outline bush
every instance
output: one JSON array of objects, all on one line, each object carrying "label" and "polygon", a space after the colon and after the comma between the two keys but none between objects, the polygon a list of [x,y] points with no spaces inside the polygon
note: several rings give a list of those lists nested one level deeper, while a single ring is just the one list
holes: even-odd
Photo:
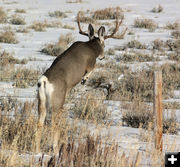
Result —
[{"label": "bush", "polygon": [[7,15],[5,11],[4,11],[2,7],[0,7],[0,23],[6,23],[7,21]]},{"label": "bush", "polygon": [[12,24],[17,25],[24,25],[25,23],[25,22],[24,18],[21,17],[17,15],[13,15],[10,21]]},{"label": "bush", "polygon": [[180,30],[180,22],[178,21],[174,21],[176,22],[171,23],[173,22],[168,22],[166,26],[167,29],[174,30]]},{"label": "bush", "polygon": [[49,12],[49,16],[52,17],[62,18],[66,18],[68,16],[63,12],[59,11],[55,11],[53,12]]},{"label": "bush", "polygon": [[26,88],[35,86],[37,83],[37,81],[40,76],[40,72],[36,70],[24,69],[19,69],[15,71],[12,76],[12,80],[15,81],[14,86],[22,88]]},{"label": "bush", "polygon": [[179,39],[180,39],[180,30],[175,30],[177,31],[173,31],[171,34],[174,38]]},{"label": "bush", "polygon": [[45,47],[40,51],[43,53],[53,56],[58,56],[64,51],[67,49],[69,44],[72,43],[73,39],[72,34],[68,34],[65,36],[62,35],[62,37],[61,35],[58,42],[54,44],[49,44],[45,45]]},{"label": "bush", "polygon": [[[151,129],[155,128],[151,125],[153,125],[154,115],[152,110],[152,106],[151,106],[146,103],[141,102],[137,100],[135,100],[131,103],[124,104],[124,108],[127,110],[123,113],[122,121],[128,126],[132,127],[137,128],[141,127],[146,129],[153,128]],[[174,118],[169,118],[164,120],[163,121],[163,133],[166,133],[177,134],[178,130],[178,123],[176,119]]]},{"label": "bush", "polygon": [[168,59],[171,60],[180,62],[180,55],[176,52],[177,53],[172,53],[168,55]]},{"label": "bush", "polygon": [[154,21],[151,19],[141,19],[137,18],[136,20],[135,18],[134,25],[136,28],[145,28],[151,30],[149,31],[154,31],[158,26],[158,24]]},{"label": "bush", "polygon": [[155,7],[151,10],[153,13],[161,13],[163,11],[163,7],[161,5],[159,5]]},{"label": "bush", "polygon": [[74,118],[76,118],[84,120],[88,120],[95,121],[95,123],[106,123],[104,122],[108,119],[109,115],[106,108],[104,107],[103,100],[94,100],[90,98],[87,98],[87,100],[83,99],[75,102],[75,105],[73,110]]},{"label": "bush", "polygon": [[35,30],[36,31],[40,31],[38,32],[45,31],[46,25],[45,23],[39,22],[37,21],[33,23],[30,27],[30,28]]},{"label": "bush", "polygon": [[5,51],[1,53],[0,52],[0,57],[1,61],[0,62],[0,66],[4,66],[2,67],[12,64],[26,64],[27,62],[27,60],[25,59],[20,60],[13,57],[13,55],[11,55]]},{"label": "bush", "polygon": [[[96,20],[103,20],[112,19],[116,19],[117,17],[122,19],[124,16],[122,13],[123,12],[121,8],[117,7],[118,8],[106,8],[101,10],[97,10],[93,13],[92,18]],[[118,13],[116,12],[117,10],[118,12]]]},{"label": "bush", "polygon": [[14,32],[9,28],[6,29],[8,30],[4,30],[4,31],[0,33],[0,42],[5,43],[9,43],[14,44],[18,43],[18,39],[17,41],[16,36]]},{"label": "bush", "polygon": [[119,54],[121,55],[116,55],[115,59],[119,62],[135,62],[133,61],[138,62],[145,62],[152,61],[156,61],[160,60],[152,55],[147,54],[143,54],[139,52],[140,53],[136,52],[131,54],[129,53],[124,53],[123,55]]},{"label": "bush", "polygon": [[15,12],[18,13],[25,13],[27,12],[23,9],[16,9]]},{"label": "bush", "polygon": [[141,44],[139,41],[135,40],[128,42],[126,47],[129,48],[142,49],[146,49],[146,45],[145,44]]},{"label": "bush", "polygon": [[164,46],[165,48],[165,42],[159,39],[157,39],[153,41],[153,49],[162,50],[163,48]]}]

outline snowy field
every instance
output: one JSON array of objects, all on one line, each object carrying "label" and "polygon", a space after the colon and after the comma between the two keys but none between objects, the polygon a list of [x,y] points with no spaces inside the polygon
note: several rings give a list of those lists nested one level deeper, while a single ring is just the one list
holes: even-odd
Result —
[{"label": "snowy field", "polygon": [[[22,64],[15,64],[15,69],[22,68],[37,70],[42,74],[51,64],[55,57],[40,52],[45,45],[58,42],[59,37],[71,33],[73,37],[73,41],[88,41],[87,37],[80,35],[76,22],[76,18],[78,11],[89,11],[93,12],[100,9],[118,7],[123,8],[124,18],[123,24],[119,31],[121,31],[126,27],[129,29],[123,39],[109,39],[105,41],[105,60],[97,61],[98,66],[109,64],[113,62],[117,65],[122,66],[127,66],[132,71],[139,71],[143,69],[149,69],[154,65],[159,66],[167,63],[171,64],[175,63],[178,64],[180,59],[176,62],[172,59],[168,59],[168,53],[172,53],[176,52],[178,58],[180,55],[180,50],[170,51],[167,47],[163,50],[154,49],[153,41],[157,40],[161,40],[165,42],[173,39],[172,34],[175,30],[166,28],[167,24],[171,23],[178,22],[180,27],[180,0],[126,0],[84,0],[80,3],[78,3],[74,0],[68,2],[67,0],[0,0],[0,8],[7,12],[8,21],[0,24],[0,32],[3,32],[7,27],[11,27],[12,31],[15,32],[18,43],[12,44],[1,42],[0,45],[0,54],[4,51],[13,54],[14,58],[21,60],[26,59],[28,63]],[[135,128],[124,126],[122,121],[123,107],[124,102],[120,100],[106,100],[103,102],[111,116],[107,119],[112,123],[108,127],[104,126],[96,125],[82,121],[78,123],[80,127],[84,125],[84,128],[89,130],[91,134],[104,136],[104,138],[109,137],[111,138],[110,145],[112,141],[118,142],[120,155],[124,152],[128,154],[133,151],[142,153],[142,156],[145,160],[141,162],[141,166],[151,166],[152,163],[148,156],[147,151],[151,152],[151,148],[155,145],[153,140],[147,142],[146,138],[150,139],[154,138],[152,133],[141,128]],[[14,96],[21,101],[31,101],[36,98],[37,90],[36,86],[25,88],[19,88],[14,85],[14,81],[9,81],[1,80],[0,85],[0,98],[7,96]],[[180,129],[176,135],[169,134],[163,134],[163,153],[168,152],[180,151]],[[131,54],[136,52],[144,54],[145,53],[159,58],[159,61],[151,60],[143,62],[139,61],[123,62],[119,61],[115,62],[115,55]],[[139,28],[134,26],[134,22],[137,18],[142,19],[151,19],[159,24],[153,31],[146,28]],[[36,31],[30,27],[35,21],[49,23],[56,22],[60,24],[60,26],[54,27],[46,27],[44,31]],[[180,124],[180,108],[171,109],[171,108],[164,109],[164,117],[169,118],[173,113]],[[180,104],[180,83],[176,83],[179,84],[172,97],[162,100],[165,102],[176,102],[176,104]],[[132,40],[136,40],[145,45],[145,48],[141,49],[137,48],[132,48],[120,49],[125,45]],[[9,22],[10,18],[15,14],[21,16],[25,21],[25,25],[16,25]],[[102,20],[101,24],[105,23],[106,31],[108,33],[111,27],[115,27],[113,20]],[[50,17],[49,12],[60,11],[66,14],[65,18]],[[78,84],[75,89],[87,92],[92,89],[87,85],[82,85]],[[160,4],[163,9],[161,12],[152,12],[152,9]],[[30,162],[32,153],[17,155],[23,157]],[[72,104],[66,104],[65,107],[72,115],[71,106]],[[122,73],[117,74],[118,77],[114,80],[119,80],[119,84],[121,84]],[[19,28],[28,30],[27,33],[16,32]],[[96,73],[103,74],[102,69],[97,67],[95,71]],[[82,22],[83,29],[87,30],[88,24]],[[84,93],[74,94],[75,98],[83,96]],[[15,11],[22,8],[25,12],[19,13]],[[114,49],[113,55],[109,54],[109,49]],[[1,70],[0,74],[0,78],[4,77]],[[65,28],[65,24],[71,27],[72,28]],[[70,122],[73,122],[73,118],[69,118]],[[94,27],[100,27],[99,23]],[[11,111],[12,115],[15,112]],[[180,28],[176,31],[180,31]]]}]

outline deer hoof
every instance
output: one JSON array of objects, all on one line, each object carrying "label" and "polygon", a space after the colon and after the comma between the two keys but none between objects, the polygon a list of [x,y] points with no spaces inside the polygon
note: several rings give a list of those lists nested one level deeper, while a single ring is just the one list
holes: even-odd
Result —
[{"label": "deer hoof", "polygon": [[84,79],[83,80],[82,78],[81,83],[83,86],[86,82],[86,80]]}]

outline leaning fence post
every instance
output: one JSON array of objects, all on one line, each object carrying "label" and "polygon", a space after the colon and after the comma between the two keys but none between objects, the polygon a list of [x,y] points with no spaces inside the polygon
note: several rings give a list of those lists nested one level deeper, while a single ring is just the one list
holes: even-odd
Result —
[{"label": "leaning fence post", "polygon": [[163,132],[163,122],[162,105],[162,72],[160,71],[155,71],[154,74],[154,99],[153,104],[154,120],[154,127],[155,143],[155,148],[158,150],[162,152],[163,144],[163,138],[162,140]]}]

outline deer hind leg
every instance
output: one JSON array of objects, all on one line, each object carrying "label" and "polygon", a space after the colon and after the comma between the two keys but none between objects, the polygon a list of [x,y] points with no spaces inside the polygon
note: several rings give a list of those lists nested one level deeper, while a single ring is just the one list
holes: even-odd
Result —
[{"label": "deer hind leg", "polygon": [[62,89],[57,89],[58,92],[54,92],[52,96],[53,96],[52,99],[51,103],[52,103],[52,132],[52,143],[54,152],[57,153],[58,151],[58,143],[60,136],[61,126],[62,122],[60,121],[64,121],[62,117],[63,110],[63,106],[65,99],[66,91]]},{"label": "deer hind leg", "polygon": [[52,84],[49,83],[48,79],[44,76],[42,76],[39,81],[38,84],[38,117],[39,115],[38,122],[35,136],[36,148],[36,152],[40,152],[40,146],[41,138],[44,122],[46,117],[47,109],[47,104],[49,104],[49,102],[48,101],[51,95],[52,89]]}]

